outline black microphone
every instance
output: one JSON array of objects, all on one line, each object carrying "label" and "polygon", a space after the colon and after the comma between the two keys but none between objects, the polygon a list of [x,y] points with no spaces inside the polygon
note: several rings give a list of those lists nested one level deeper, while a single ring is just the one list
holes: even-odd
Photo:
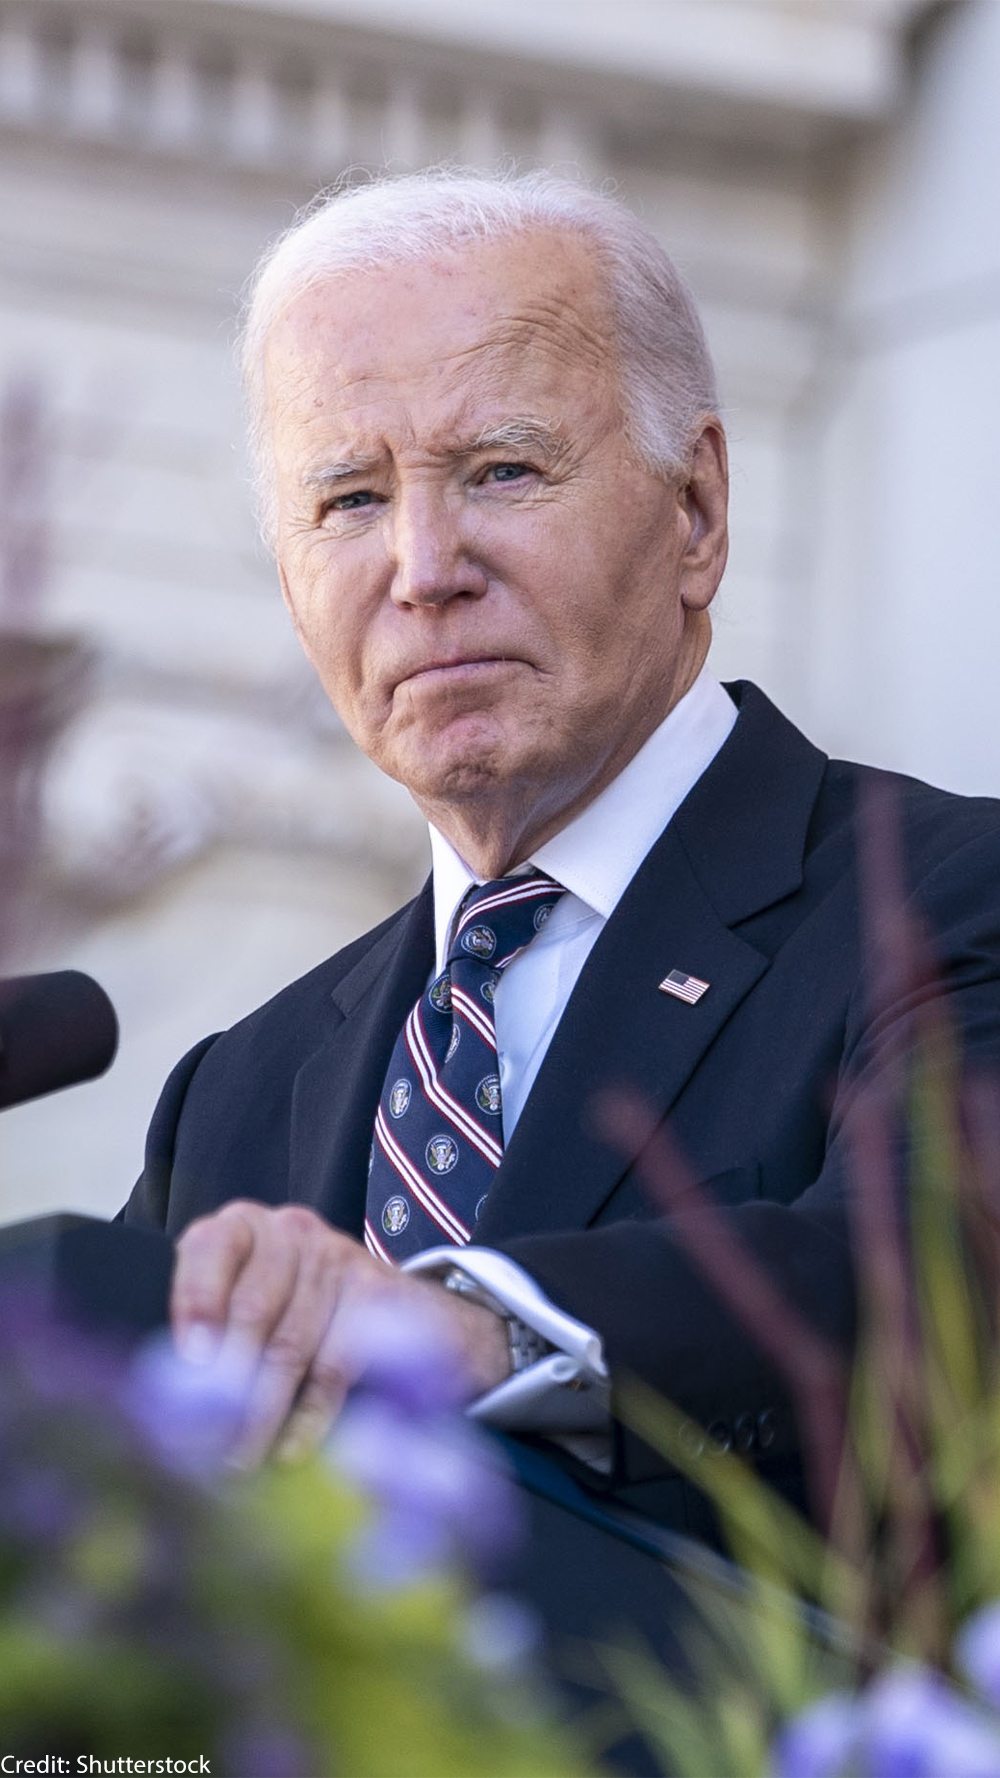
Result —
[{"label": "black microphone", "polygon": [[0,979],[0,1108],[6,1108],[99,1076],[110,1066],[118,1045],[118,1023],[113,1004],[98,983],[82,972],[72,970]]}]

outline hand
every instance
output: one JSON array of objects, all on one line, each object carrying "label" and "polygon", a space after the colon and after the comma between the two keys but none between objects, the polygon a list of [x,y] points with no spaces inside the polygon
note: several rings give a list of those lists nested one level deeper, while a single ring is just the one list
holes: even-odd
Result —
[{"label": "hand", "polygon": [[390,1268],[306,1207],[292,1204],[276,1208],[236,1199],[217,1212],[191,1223],[179,1239],[171,1297],[171,1321],[179,1350],[194,1361],[229,1360],[247,1370],[250,1388],[248,1417],[234,1461],[251,1468],[276,1447],[277,1456],[292,1460],[321,1444],[353,1381],[349,1326],[353,1310],[373,1300],[436,1315],[456,1348],[456,1363],[467,1373],[469,1401],[504,1379],[511,1370],[505,1323],[490,1310],[446,1291],[436,1282],[408,1276]]}]

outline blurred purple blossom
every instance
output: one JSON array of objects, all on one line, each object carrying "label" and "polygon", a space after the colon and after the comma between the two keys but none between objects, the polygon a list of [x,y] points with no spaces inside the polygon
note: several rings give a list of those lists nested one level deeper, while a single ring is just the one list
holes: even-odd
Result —
[{"label": "blurred purple blossom", "polygon": [[941,1675],[924,1666],[911,1665],[895,1669],[875,1680],[864,1695],[833,1694],[808,1708],[784,1728],[776,1742],[773,1755],[776,1778],[1000,1778],[1000,1725],[959,1693]]},{"label": "blurred purple blossom", "polygon": [[195,1364],[178,1353],[167,1336],[152,1341],[141,1350],[129,1369],[123,1399],[129,1417],[153,1452],[171,1468],[187,1476],[209,1479],[222,1472],[242,1430],[248,1401],[249,1378],[246,1366],[232,1362],[222,1352],[208,1364]]},{"label": "blurred purple blossom", "polygon": [[225,1770],[237,1774],[252,1773],[255,1778],[310,1778],[314,1770],[315,1755],[308,1750],[299,1736],[286,1726],[271,1722],[239,1724],[224,1740],[222,1754]]},{"label": "blurred purple blossom", "polygon": [[865,1699],[865,1739],[866,1769],[873,1778],[1000,1778],[1000,1726],[991,1721],[936,1673],[925,1667],[914,1666],[897,1669],[874,1682]]},{"label": "blurred purple blossom", "polygon": [[808,1707],[782,1729],[773,1750],[775,1778],[837,1778],[851,1770],[850,1762],[861,1738],[863,1710],[857,1698],[849,1693],[833,1693]]},{"label": "blurred purple blossom", "polygon": [[[115,1680],[115,1734],[128,1722],[145,1734],[150,1702],[192,1742],[217,1750],[220,1771],[266,1778],[303,1778],[338,1769],[338,1722],[352,1711],[350,1663],[344,1697],[326,1634],[328,1587],[336,1591],[346,1532],[331,1526],[328,1563],[302,1553],[292,1531],[285,1554],[277,1525],[274,1546],[261,1539],[252,1482],[230,1494],[219,1486],[243,1424],[250,1370],[227,1353],[193,1364],[161,1339],[132,1356],[47,1321],[28,1302],[0,1312],[0,1614],[55,1651],[43,1674],[80,1745],[104,1726],[106,1702],[87,1680],[87,1661],[106,1662]],[[485,1555],[513,1537],[515,1499],[493,1458],[491,1442],[452,1411],[464,1391],[455,1354],[433,1325],[365,1314],[353,1331],[356,1386],[337,1433],[334,1461],[373,1495],[373,1510],[357,1566],[370,1583],[398,1585],[452,1561],[460,1550]],[[471,1643],[496,1678],[528,1643],[524,1627],[502,1613],[470,1629]],[[44,1735],[52,1705],[42,1692],[23,1703],[31,1729]],[[378,1661],[366,1631],[355,1657]],[[289,1680],[306,1667],[308,1699]],[[434,1735],[417,1720],[415,1741]],[[309,1612],[310,1587],[323,1608]]]},{"label": "blurred purple blossom", "polygon": [[469,1393],[460,1353],[436,1316],[413,1307],[401,1311],[399,1304],[374,1300],[358,1306],[353,1312],[344,1340],[344,1356],[351,1375],[357,1379],[357,1386],[393,1403],[406,1412],[417,1415],[457,1409]]},{"label": "blurred purple blossom", "polygon": [[500,1592],[488,1592],[475,1599],[465,1612],[461,1625],[462,1646],[469,1659],[485,1673],[498,1677],[514,1677],[527,1671],[532,1660],[540,1653],[543,1636],[541,1623],[532,1609],[518,1597]]},{"label": "blurred purple blossom", "polygon": [[401,1408],[397,1402],[365,1390],[349,1399],[326,1448],[336,1468],[373,1497],[378,1510],[357,1544],[356,1567],[368,1582],[384,1585],[406,1585],[444,1563],[464,1556],[482,1564],[513,1546],[521,1527],[514,1490],[486,1437],[455,1415],[418,1416]]},{"label": "blurred purple blossom", "polygon": [[41,1464],[34,1468],[10,1470],[0,1474],[0,1536],[18,1545],[40,1544],[51,1547],[62,1543],[75,1533],[87,1508],[86,1498],[65,1473],[53,1466]]},{"label": "blurred purple blossom", "polygon": [[495,1445],[457,1411],[469,1392],[461,1358],[447,1330],[433,1313],[374,1301],[354,1312],[345,1344],[347,1365],[356,1381],[325,1448],[333,1465],[373,1499],[376,1510],[354,1549],[355,1568],[369,1585],[405,1586],[442,1566],[464,1558],[482,1567],[516,1543],[522,1526],[517,1500]]},{"label": "blurred purple blossom", "polygon": [[983,1608],[963,1625],[956,1638],[954,1649],[954,1658],[959,1671],[991,1704],[1000,1709],[1000,1600]]}]

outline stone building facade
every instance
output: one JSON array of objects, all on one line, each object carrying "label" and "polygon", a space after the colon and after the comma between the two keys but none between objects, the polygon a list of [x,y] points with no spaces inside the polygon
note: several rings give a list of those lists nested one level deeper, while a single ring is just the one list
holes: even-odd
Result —
[{"label": "stone building facade", "polygon": [[61,1204],[113,1209],[137,1166],[143,1126],[164,1071],[191,1040],[230,1021],[398,903],[426,869],[426,841],[408,799],[356,757],[301,660],[250,518],[231,345],[240,289],[261,247],[320,186],[387,164],[397,170],[435,162],[548,164],[613,182],[668,243],[699,294],[719,366],[734,459],[734,549],[717,616],[716,670],[755,678],[824,745],[968,789],[1000,792],[1000,758],[991,740],[992,661],[1000,635],[990,530],[1000,356],[1000,251],[990,209],[1000,173],[1000,6],[986,0],[626,0],[509,0],[501,10],[439,0],[72,0],[0,2],[0,626],[75,651],[80,670],[55,737],[35,762],[34,863],[8,936],[6,968],[87,967],[106,983],[122,1014],[122,1054],[105,1082],[8,1114],[0,1123],[0,1220]]}]

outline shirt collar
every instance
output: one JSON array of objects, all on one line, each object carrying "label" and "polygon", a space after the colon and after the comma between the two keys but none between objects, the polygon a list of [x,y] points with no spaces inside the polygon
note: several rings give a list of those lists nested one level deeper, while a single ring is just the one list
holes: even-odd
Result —
[{"label": "shirt collar", "polygon": [[[712,673],[704,667],[697,680],[613,781],[561,831],[535,851],[522,869],[534,866],[548,874],[604,919],[609,918],[648,852],[728,737],[737,715],[736,707]],[[431,824],[437,969],[443,969],[449,931],[457,906],[472,885],[480,882],[442,834]]]}]

